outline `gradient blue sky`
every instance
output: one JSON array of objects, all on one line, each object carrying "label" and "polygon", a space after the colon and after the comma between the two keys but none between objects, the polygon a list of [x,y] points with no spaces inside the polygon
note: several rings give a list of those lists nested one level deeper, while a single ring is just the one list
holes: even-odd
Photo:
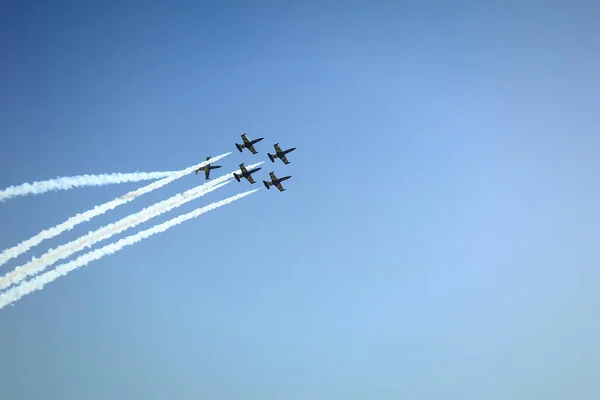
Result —
[{"label": "gradient blue sky", "polygon": [[[270,171],[293,175],[284,193],[264,190],[80,269],[0,312],[0,398],[5,399],[442,399],[600,399],[600,292],[600,216],[599,9],[590,2],[524,1],[496,7],[479,2],[280,2],[2,1],[0,11],[0,187],[58,176],[92,173],[169,170],[187,167],[210,155],[235,151],[221,163],[228,172],[241,162],[268,161],[258,175],[261,179]],[[42,230],[138,186],[131,184],[18,198],[0,204],[0,247],[7,248]],[[203,181],[193,174],[47,242],[10,264],[11,268],[60,244]],[[248,183],[235,183],[150,222],[160,221],[250,188]],[[274,142],[297,147],[288,166],[270,163],[265,156]],[[265,137],[256,156],[238,153],[233,145],[242,133]]]}]

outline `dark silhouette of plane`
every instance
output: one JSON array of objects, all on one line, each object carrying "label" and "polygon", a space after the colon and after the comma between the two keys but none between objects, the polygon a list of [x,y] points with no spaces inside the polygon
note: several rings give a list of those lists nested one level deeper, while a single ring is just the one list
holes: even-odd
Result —
[{"label": "dark silhouette of plane", "polygon": [[254,147],[254,145],[264,139],[265,138],[260,138],[250,141],[247,137],[245,133],[241,135],[241,136],[243,140],[243,144],[239,144],[235,143],[236,146],[240,153],[241,152],[242,152],[244,148],[247,148],[252,154],[256,154],[257,152]]},{"label": "dark silhouette of plane", "polygon": [[[210,164],[208,164],[203,167],[198,168],[195,172],[196,172],[197,175],[202,169],[204,171],[205,175],[205,180],[208,180],[210,175],[210,172],[211,170],[221,168],[221,166],[213,166]],[[208,161],[211,157],[209,156],[205,158]]]},{"label": "dark silhouette of plane", "polygon": [[240,182],[240,178],[244,178],[248,180],[251,184],[254,184],[255,182],[251,175],[261,169],[261,167],[252,169],[253,170],[249,170],[244,166],[243,162],[240,166],[241,174],[233,173],[235,179],[239,182]]},{"label": "dark silhouette of plane", "polygon": [[270,189],[270,186],[274,186],[281,192],[287,190],[281,185],[281,181],[282,182],[292,177],[290,176],[286,176],[281,178],[277,178],[274,172],[270,172],[270,174],[271,182],[262,180],[264,184],[267,189]]},{"label": "dark silhouette of plane", "polygon": [[272,162],[275,162],[275,158],[277,158],[281,159],[283,163],[287,165],[287,164],[291,163],[287,160],[286,154],[287,154],[295,150],[297,148],[291,148],[286,150],[282,150],[279,146],[279,142],[274,145],[275,150],[275,154],[273,154],[267,153],[269,158]]}]

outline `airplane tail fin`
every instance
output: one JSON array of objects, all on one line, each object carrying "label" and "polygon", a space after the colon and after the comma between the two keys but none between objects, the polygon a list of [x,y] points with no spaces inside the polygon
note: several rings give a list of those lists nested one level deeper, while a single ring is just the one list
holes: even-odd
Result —
[{"label": "airplane tail fin", "polygon": [[269,159],[272,161],[270,162],[274,162],[274,156],[272,154],[268,153],[267,152]]},{"label": "airplane tail fin", "polygon": [[236,146],[240,153],[241,151],[242,153],[242,148],[239,144],[235,143]]},{"label": "airplane tail fin", "polygon": [[263,180],[263,182],[266,188],[269,189],[270,189],[271,183]]},{"label": "airplane tail fin", "polygon": [[234,173],[233,174],[235,179],[239,182],[240,182],[240,176],[238,174]]}]

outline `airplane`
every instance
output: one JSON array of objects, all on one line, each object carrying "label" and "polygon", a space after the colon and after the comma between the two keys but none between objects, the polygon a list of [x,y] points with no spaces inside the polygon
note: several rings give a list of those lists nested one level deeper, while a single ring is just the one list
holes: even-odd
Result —
[{"label": "airplane", "polygon": [[287,159],[286,154],[287,154],[295,150],[297,148],[292,148],[285,150],[281,150],[280,146],[279,148],[279,143],[276,143],[274,146],[276,153],[274,154],[267,153],[269,158],[272,162],[275,162],[275,158],[278,158],[282,160],[285,165],[289,164],[289,162]]},{"label": "airplane", "polygon": [[251,175],[261,169],[263,168],[261,167],[250,170],[247,170],[243,163],[239,165],[239,166],[241,170],[241,174],[233,173],[234,176],[237,181],[240,182],[240,178],[245,178],[252,184],[256,183],[255,182]]},{"label": "airplane", "polygon": [[[220,166],[213,166],[210,164],[208,164],[203,167],[199,168],[195,171],[197,175],[200,172],[198,171],[204,170],[205,176],[205,180],[208,180],[210,175],[210,171],[213,169],[217,169],[222,167]],[[208,161],[211,157],[209,156],[205,158]]]},{"label": "airplane", "polygon": [[266,181],[262,181],[267,189],[270,189],[270,186],[274,186],[277,187],[280,192],[287,190],[281,185],[281,181],[282,182],[292,177],[290,176],[286,176],[281,178],[277,178],[274,173],[275,172],[271,172],[269,173],[271,180],[270,182]]},{"label": "airplane", "polygon": [[254,147],[254,145],[264,139],[265,138],[260,138],[250,141],[247,137],[245,133],[241,135],[241,136],[243,140],[243,144],[239,144],[235,143],[236,146],[240,153],[241,151],[242,153],[243,148],[247,148],[252,154],[256,154],[257,152]]}]

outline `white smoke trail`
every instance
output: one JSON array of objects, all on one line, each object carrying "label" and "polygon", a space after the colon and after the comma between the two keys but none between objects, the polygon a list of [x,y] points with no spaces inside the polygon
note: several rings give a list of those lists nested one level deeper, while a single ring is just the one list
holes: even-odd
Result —
[{"label": "white smoke trail", "polygon": [[0,191],[0,201],[4,201],[13,197],[28,195],[38,195],[50,191],[67,190],[78,187],[91,186],[101,186],[111,184],[117,184],[159,179],[168,176],[178,171],[167,171],[165,172],[152,172],[118,173],[90,175],[89,174],[70,177],[60,177],[44,181],[38,181],[31,183],[25,183],[20,185],[12,186]]},{"label": "white smoke trail", "polygon": [[[230,183],[234,173],[240,173],[240,170],[235,170],[212,181],[188,190],[184,192],[145,208],[114,223],[109,224],[76,239],[55,249],[51,249],[39,258],[35,259],[24,265],[17,267],[11,272],[0,278],[0,291],[23,280],[27,277],[41,272],[59,260],[67,258],[76,253],[99,242],[160,215],[222,187]],[[261,162],[247,167],[251,169],[263,163]]]},{"label": "white smoke trail", "polygon": [[34,259],[26,264],[16,267],[12,272],[8,273],[0,278],[0,290],[4,290],[10,286],[18,283],[27,277],[42,272],[57,261],[64,259],[82,250],[125,230],[136,226],[154,217],[178,207],[203,195],[211,192],[232,182],[226,181],[219,184],[210,183],[194,188],[148,207],[137,213],[128,216],[114,223],[109,224],[76,239],[55,249],[51,249],[39,258]]},{"label": "white smoke trail", "polygon": [[7,261],[20,255],[39,244],[44,240],[52,238],[78,225],[128,202],[129,202],[142,195],[162,187],[202,167],[207,164],[216,162],[232,153],[228,152],[172,174],[160,180],[128,193],[104,204],[96,206],[92,209],[74,216],[70,218],[66,221],[51,228],[42,231],[33,237],[22,242],[11,248],[5,250],[0,253],[0,265],[4,265]]},{"label": "white smoke trail", "polygon": [[59,265],[55,269],[42,274],[7,291],[0,294],[0,309],[18,300],[24,296],[42,288],[47,284],[68,273],[78,268],[86,265],[107,255],[111,255],[125,247],[136,243],[155,234],[163,232],[170,228],[197,217],[205,213],[254,193],[261,189],[255,189],[242,193],[197,209],[189,213],[178,216],[165,222],[105,246],[99,249],[89,252],[80,256],[76,259],[67,263]]}]

